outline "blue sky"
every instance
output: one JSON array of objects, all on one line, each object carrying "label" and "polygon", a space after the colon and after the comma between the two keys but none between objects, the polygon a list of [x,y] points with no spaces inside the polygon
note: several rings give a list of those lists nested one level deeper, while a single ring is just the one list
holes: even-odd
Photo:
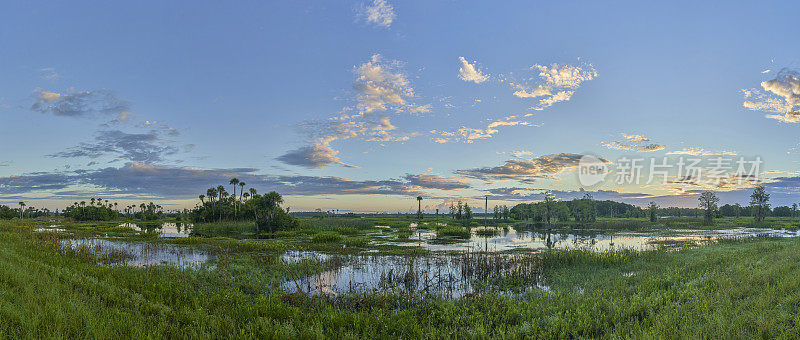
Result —
[{"label": "blue sky", "polygon": [[726,201],[744,203],[753,183],[711,186],[694,183],[622,185],[609,181],[593,187],[582,187],[575,172],[579,155],[592,154],[607,160],[611,171],[620,157],[661,158],[697,157],[762,158],[763,180],[777,204],[791,204],[798,189],[798,129],[800,46],[794,43],[796,2],[725,3],[561,2],[374,1],[196,2],[191,4],[142,1],[133,3],[97,2],[11,3],[0,5],[0,143],[0,202],[32,201],[34,206],[60,207],[64,203],[98,196],[124,201],[162,201],[173,207],[191,207],[205,189],[235,175],[260,191],[280,190],[294,210],[332,209],[406,211],[416,204],[410,197],[424,195],[429,210],[455,199],[476,200],[488,194],[494,202],[507,204],[538,199],[542,190],[555,190],[564,200],[588,191],[597,196],[641,204],[654,200],[664,205],[694,206],[699,190],[715,190]]}]

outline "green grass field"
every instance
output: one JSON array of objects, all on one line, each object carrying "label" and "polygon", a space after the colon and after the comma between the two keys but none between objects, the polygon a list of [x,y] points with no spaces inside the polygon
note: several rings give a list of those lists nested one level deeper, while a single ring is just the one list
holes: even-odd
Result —
[{"label": "green grass field", "polygon": [[355,239],[353,247],[363,246],[369,236],[358,227],[356,234],[339,233],[325,227],[315,244],[312,234],[287,236],[288,240],[240,240],[228,238],[188,238],[162,241],[187,246],[202,245],[219,256],[209,265],[190,270],[161,265],[141,268],[103,265],[102,259],[86,251],[64,251],[58,244],[59,234],[31,232],[33,223],[2,223],[0,229],[0,338],[311,338],[529,337],[548,338],[598,337],[673,338],[723,337],[728,338],[799,337],[800,329],[800,239],[759,237],[744,239],[725,239],[711,245],[676,250],[595,252],[577,250],[548,252],[541,256],[542,269],[550,290],[535,290],[513,296],[488,292],[451,300],[430,296],[395,294],[345,294],[334,298],[285,292],[279,285],[290,278],[314,272],[335,264],[310,261],[287,263],[276,258],[285,248],[276,244],[289,243],[332,251],[334,243]]}]

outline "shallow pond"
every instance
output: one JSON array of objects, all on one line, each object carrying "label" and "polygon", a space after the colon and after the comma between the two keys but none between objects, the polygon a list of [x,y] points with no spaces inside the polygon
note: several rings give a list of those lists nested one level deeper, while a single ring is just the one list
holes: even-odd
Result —
[{"label": "shallow pond", "polygon": [[191,223],[171,223],[166,223],[156,224],[138,223],[124,223],[119,225],[122,227],[126,227],[141,231],[158,233],[162,237],[186,237],[190,236],[193,226]]},{"label": "shallow pond", "polygon": [[431,251],[479,251],[494,252],[518,249],[544,250],[549,249],[567,249],[584,248],[596,251],[604,251],[612,249],[652,250],[664,243],[693,241],[699,243],[704,243],[723,237],[747,237],[761,235],[788,237],[800,237],[800,231],[793,231],[782,229],[758,228],[737,228],[718,230],[675,229],[643,232],[610,232],[598,230],[538,230],[519,228],[489,228],[491,232],[481,231],[485,228],[472,228],[471,238],[467,240],[451,239],[437,240],[435,230],[417,230],[410,237],[411,241],[399,244],[403,246],[420,246]]},{"label": "shallow pond", "polygon": [[[441,296],[456,298],[479,291],[492,290],[498,291],[494,285],[496,280],[513,278],[526,283],[521,291],[535,289],[549,292],[549,288],[542,284],[539,263],[532,254],[473,254],[450,255],[440,254],[425,256],[382,256],[376,255],[340,256],[334,260],[336,268],[285,282],[282,288],[294,292],[301,291],[306,293],[336,296],[343,293],[358,292],[383,293],[428,293]],[[306,252],[305,256],[314,259],[322,258],[330,259],[330,255]],[[298,254],[289,254],[288,259],[296,260]]]},{"label": "shallow pond", "polygon": [[129,242],[95,238],[87,238],[85,239],[64,239],[60,241],[63,248],[77,249],[81,247],[99,255],[114,254],[113,261],[107,264],[140,267],[154,265],[170,265],[180,267],[198,267],[210,259],[211,255],[191,247],[186,247],[164,244],[145,242]]}]

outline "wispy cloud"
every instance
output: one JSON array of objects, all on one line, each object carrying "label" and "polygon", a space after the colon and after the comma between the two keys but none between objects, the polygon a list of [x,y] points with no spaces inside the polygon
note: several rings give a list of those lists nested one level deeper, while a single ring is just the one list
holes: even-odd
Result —
[{"label": "wispy cloud", "polygon": [[56,80],[61,76],[56,72],[55,68],[49,67],[45,68],[42,68],[38,70],[41,72],[42,76],[43,79],[50,80]]},{"label": "wispy cloud", "polygon": [[667,152],[667,155],[680,155],[703,156],[728,156],[737,155],[737,152],[731,151],[713,151],[707,150],[701,147],[690,147],[679,150]]},{"label": "wispy cloud", "polygon": [[629,134],[621,133],[622,139],[608,142],[602,142],[603,147],[610,149],[639,152],[649,152],[658,151],[666,149],[666,146],[661,144],[651,143],[650,139],[641,135],[633,134]]},{"label": "wispy cloud", "polygon": [[653,196],[643,193],[626,193],[610,190],[587,191],[582,189],[573,191],[549,190],[538,188],[512,187],[502,187],[485,190],[489,193],[488,198],[492,200],[529,201],[542,201],[544,198],[544,192],[549,191],[558,200],[570,200],[578,198],[582,198],[588,193],[596,200],[612,200],[619,201],[628,199],[647,198]]},{"label": "wispy cloud", "polygon": [[459,68],[459,78],[464,81],[471,82],[478,84],[483,82],[489,79],[489,75],[483,73],[479,70],[474,62],[470,63],[463,57],[458,57],[462,67]]},{"label": "wispy cloud", "polygon": [[111,156],[118,160],[126,160],[135,162],[150,163],[155,163],[164,161],[166,156],[173,155],[179,152],[179,149],[171,144],[171,141],[164,139],[158,131],[150,131],[146,133],[127,133],[117,130],[106,130],[99,131],[94,142],[88,143],[82,143],[65,151],[49,155],[49,157],[62,158],[86,158],[95,159],[104,156]]},{"label": "wispy cloud", "polygon": [[143,197],[155,197],[167,199],[186,199],[195,198],[207,188],[216,186],[234,177],[238,178],[260,191],[276,190],[286,195],[308,196],[323,195],[381,195],[402,196],[431,195],[425,190],[442,190],[449,191],[469,188],[469,185],[458,180],[436,175],[418,175],[408,174],[402,179],[370,180],[354,180],[333,176],[319,176],[287,175],[281,176],[256,174],[257,168],[206,169],[162,166],[135,162],[130,162],[121,167],[110,167],[101,169],[58,172],[41,172],[0,178],[0,197],[11,195],[34,195],[38,197],[57,197],[61,195],[84,197],[92,195],[99,190],[110,196]]},{"label": "wispy cloud", "polygon": [[392,5],[385,0],[373,0],[371,4],[367,5],[363,5],[359,15],[368,23],[377,25],[385,28],[389,28],[397,16]]},{"label": "wispy cloud", "polygon": [[[435,134],[434,141],[438,143],[458,142],[473,143],[475,140],[486,139],[490,138],[500,132],[499,127],[516,126],[537,126],[530,121],[518,119],[518,116],[509,116],[502,120],[494,121],[488,124],[486,128],[474,128],[463,126],[454,131],[447,131],[431,130],[430,133]],[[530,117],[528,114],[522,117],[525,118]]]},{"label": "wispy cloud", "polygon": [[460,170],[456,170],[455,173],[469,178],[479,179],[489,182],[512,180],[527,183],[531,183],[543,179],[558,180],[558,175],[565,170],[577,167],[582,156],[584,156],[579,154],[562,153],[546,155],[530,159],[517,159],[507,160],[502,166]]},{"label": "wispy cloud", "polygon": [[61,93],[37,89],[35,93],[36,100],[31,107],[31,110],[42,113],[49,113],[57,116],[76,117],[85,117],[91,114],[96,113],[118,117],[120,117],[128,114],[130,110],[130,103],[126,101],[119,99],[111,92],[107,90],[85,91],[77,91],[71,90]]},{"label": "wispy cloud", "polygon": [[795,123],[800,122],[800,73],[787,69],[783,69],[778,73],[774,79],[761,82],[761,89],[752,88],[742,90],[745,98],[743,106],[751,110],[779,113],[780,114],[767,114],[765,117],[778,120],[787,123]]},{"label": "wispy cloud", "polygon": [[560,65],[555,63],[549,66],[535,64],[530,69],[535,72],[538,72],[538,79],[531,78],[520,81],[512,81],[511,86],[515,90],[514,95],[520,98],[539,98],[537,104],[531,108],[537,110],[542,110],[556,103],[570,100],[572,96],[582,83],[593,79],[597,77],[597,73],[591,64],[582,64],[577,66],[569,65]]}]

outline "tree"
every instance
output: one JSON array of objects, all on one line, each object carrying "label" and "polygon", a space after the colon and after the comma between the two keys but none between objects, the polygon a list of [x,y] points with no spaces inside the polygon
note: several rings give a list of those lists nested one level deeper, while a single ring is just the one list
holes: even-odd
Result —
[{"label": "tree", "polygon": [[421,206],[422,196],[417,196],[418,206],[418,210],[417,214],[418,220],[419,222],[417,223],[421,224],[422,215]]},{"label": "tree", "polygon": [[648,206],[648,210],[650,222],[656,222],[657,220],[658,211],[658,207],[655,202],[651,201]]},{"label": "tree", "polygon": [[553,207],[555,200],[553,196],[549,190],[544,193],[545,213],[545,218],[548,225],[550,225],[551,221],[551,217],[553,216],[554,211],[554,207]]},{"label": "tree", "polygon": [[705,210],[704,217],[705,217],[704,221],[706,225],[712,225],[713,223],[714,214],[717,208],[717,203],[719,202],[719,198],[711,191],[706,191],[701,194],[699,198],[700,204],[700,208],[703,208]]},{"label": "tree", "polygon": [[268,232],[272,232],[279,228],[287,228],[297,226],[297,220],[280,207],[283,202],[282,196],[278,193],[273,191],[264,195],[255,195],[248,202],[252,207],[256,221],[257,231],[261,231],[262,226],[268,228]]},{"label": "tree", "polygon": [[24,216],[24,207],[26,206],[24,202],[19,202],[20,208],[20,218],[21,220]]},{"label": "tree", "polygon": [[239,183],[240,189],[240,194],[238,204],[238,208],[237,208],[240,212],[242,204],[242,200],[244,193],[244,188],[246,184],[245,182],[241,182]]},{"label": "tree", "polygon": [[464,203],[463,210],[464,208],[464,217],[467,222],[471,221],[472,217],[472,212],[471,207],[467,204],[469,203]]},{"label": "tree", "polygon": [[770,196],[766,191],[763,185],[759,185],[755,187],[753,192],[750,197],[750,204],[752,208],[754,219],[757,222],[762,222],[765,218],[770,208],[769,209],[770,204],[768,203]]}]

